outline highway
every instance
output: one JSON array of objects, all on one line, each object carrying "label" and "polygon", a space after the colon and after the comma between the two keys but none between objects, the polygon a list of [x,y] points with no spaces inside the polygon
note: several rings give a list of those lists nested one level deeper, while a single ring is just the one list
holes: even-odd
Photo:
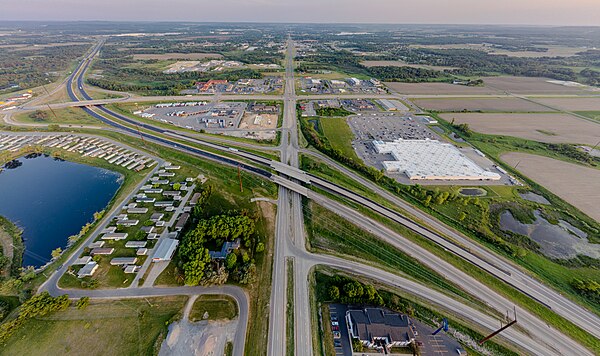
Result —
[{"label": "highway", "polygon": [[[374,278],[378,276],[404,283],[400,277],[352,262],[325,256],[313,256],[306,253],[301,200],[301,194],[305,195],[335,212],[359,224],[387,241],[394,241],[395,246],[406,245],[407,240],[386,230],[384,226],[374,224],[357,212],[307,189],[297,182],[308,183],[359,203],[406,226],[519,289],[548,306],[554,311],[598,337],[600,321],[595,315],[562,296],[557,292],[530,277],[518,267],[498,256],[390,194],[381,195],[429,226],[425,227],[421,224],[324,180],[308,175],[298,169],[298,135],[296,113],[296,96],[294,92],[292,59],[293,43],[289,40],[286,68],[286,88],[284,96],[284,121],[280,148],[281,162],[276,162],[244,152],[229,152],[261,164],[267,164],[285,177],[276,179],[270,172],[236,160],[212,153],[143,131],[143,135],[149,140],[229,165],[239,166],[255,174],[280,182],[287,176],[290,180],[280,186],[279,190],[272,297],[268,355],[285,355],[285,321],[286,289],[285,256],[293,257],[295,265],[295,335],[296,355],[312,355],[310,319],[307,276],[313,266],[321,263],[361,273]],[[525,311],[520,310],[519,315],[524,315],[528,322],[519,321],[520,325],[526,326],[533,338],[526,337],[533,346],[526,348],[536,354],[569,354],[572,349],[583,355],[591,353]],[[431,264],[442,271],[448,278],[465,287],[471,286],[471,292],[500,313],[512,307],[512,303],[484,287],[479,282],[449,265],[439,265],[439,259],[426,251],[413,251],[413,255],[425,264]],[[82,107],[87,113],[128,134],[138,136],[137,131],[118,122],[123,121],[133,125],[138,123],[98,105],[102,115],[88,107]],[[82,77],[91,60],[101,46],[97,46],[66,81],[71,100],[79,100],[72,88],[74,79],[79,88],[83,89]],[[163,135],[180,138],[166,130],[145,124],[139,124],[145,129]],[[225,146],[185,137],[188,141],[227,151]],[[113,295],[120,297],[123,292],[102,291],[106,296]],[[55,282],[49,282],[47,288],[53,292],[64,292],[55,289]],[[424,292],[435,296],[435,291],[419,286]],[[461,315],[460,307],[456,306],[452,311]],[[91,99],[80,89],[83,99]],[[130,289],[134,293],[139,290],[146,292],[144,288]],[[96,291],[77,291],[84,294]]]}]

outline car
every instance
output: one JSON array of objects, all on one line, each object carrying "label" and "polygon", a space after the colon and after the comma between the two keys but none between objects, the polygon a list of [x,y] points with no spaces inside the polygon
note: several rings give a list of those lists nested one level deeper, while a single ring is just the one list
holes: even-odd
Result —
[{"label": "car", "polygon": [[333,326],[337,326],[340,324],[336,321],[332,321],[331,324]]},{"label": "car", "polygon": [[331,316],[331,321],[338,321],[337,315],[333,314]]},{"label": "car", "polygon": [[335,339],[334,342],[334,347],[341,347],[341,340],[337,339]]},{"label": "car", "polygon": [[334,339],[338,339],[341,338],[341,333],[338,331],[334,331],[333,334]]},{"label": "car", "polygon": [[339,326],[332,326],[332,330],[335,331],[339,331]]}]

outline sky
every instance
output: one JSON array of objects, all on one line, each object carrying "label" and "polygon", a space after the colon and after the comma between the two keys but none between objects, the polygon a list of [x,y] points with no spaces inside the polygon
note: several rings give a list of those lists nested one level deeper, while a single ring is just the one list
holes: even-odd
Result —
[{"label": "sky", "polygon": [[0,20],[95,20],[118,21],[184,21],[207,22],[295,22],[318,23],[375,23],[482,24],[555,25],[589,25],[600,26],[600,0],[409,0],[138,0],[0,0]]}]

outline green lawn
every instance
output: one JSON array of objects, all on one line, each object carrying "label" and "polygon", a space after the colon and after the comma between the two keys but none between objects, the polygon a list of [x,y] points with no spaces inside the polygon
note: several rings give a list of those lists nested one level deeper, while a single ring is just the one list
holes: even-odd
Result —
[{"label": "green lawn", "polygon": [[[238,316],[238,310],[236,302],[231,297],[223,295],[201,295],[195,300],[189,318],[191,321],[208,320],[231,320]],[[206,312],[207,318],[204,318]]]},{"label": "green lawn", "polygon": [[348,157],[360,162],[360,160],[356,154],[351,144],[352,140],[354,139],[354,135],[348,125],[345,118],[335,117],[330,118],[323,118],[319,119],[320,125],[323,131],[323,133],[327,138],[333,147],[340,150]]},{"label": "green lawn", "polygon": [[83,355],[89,356],[120,355],[148,355],[157,354],[162,339],[166,336],[168,324],[179,318],[187,297],[170,297],[168,298],[152,298],[129,300],[114,300],[92,301],[86,309],[80,311],[74,307],[39,318],[30,319],[9,338],[6,345],[0,349],[0,355],[14,355],[43,356],[52,354],[57,355]]},{"label": "green lawn", "polygon": [[574,113],[599,121],[600,121],[600,111],[578,111]]},{"label": "green lawn", "polygon": [[294,265],[292,259],[287,259],[286,263],[287,269],[287,295],[286,318],[286,354],[293,356],[295,352],[294,312]]}]

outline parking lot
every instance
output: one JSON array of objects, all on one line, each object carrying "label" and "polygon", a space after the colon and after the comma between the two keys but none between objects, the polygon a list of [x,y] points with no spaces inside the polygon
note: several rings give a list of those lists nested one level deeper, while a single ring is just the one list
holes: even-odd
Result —
[{"label": "parking lot", "polygon": [[184,128],[195,130],[225,128],[238,128],[243,114],[248,104],[244,102],[229,102],[225,103],[203,102],[188,102],[186,103],[174,103],[158,104],[144,110],[133,112],[137,115]]}]

